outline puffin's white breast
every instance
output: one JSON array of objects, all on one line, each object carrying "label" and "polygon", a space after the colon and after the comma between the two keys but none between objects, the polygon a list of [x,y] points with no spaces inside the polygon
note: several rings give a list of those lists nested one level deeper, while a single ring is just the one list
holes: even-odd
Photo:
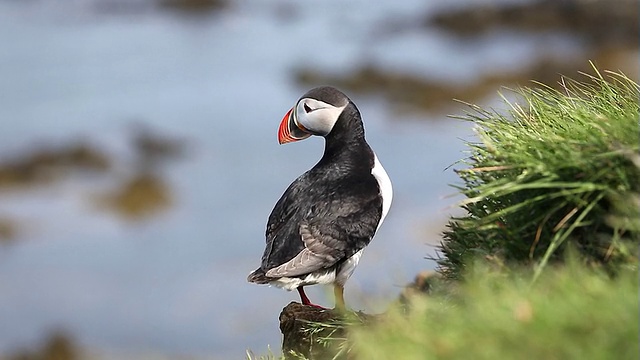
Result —
[{"label": "puffin's white breast", "polygon": [[374,153],[374,160],[375,162],[371,172],[378,182],[383,202],[382,211],[381,217],[376,230],[380,227],[390,208],[392,200],[393,194],[392,185],[390,179],[378,159]]}]

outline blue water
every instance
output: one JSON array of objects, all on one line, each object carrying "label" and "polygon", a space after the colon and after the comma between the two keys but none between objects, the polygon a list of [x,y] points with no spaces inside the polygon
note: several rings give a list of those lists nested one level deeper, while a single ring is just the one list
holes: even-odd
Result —
[{"label": "blue water", "polygon": [[[390,19],[410,18],[446,3],[415,1],[379,3],[364,1],[238,1],[222,13],[196,18],[164,11],[138,0],[132,11],[103,12],[102,1],[0,1],[0,159],[37,145],[86,138],[113,156],[126,159],[131,123],[142,122],[161,132],[187,140],[187,157],[163,169],[176,204],[162,214],[142,222],[130,222],[96,208],[90,199],[109,181],[77,178],[31,191],[0,193],[0,214],[18,220],[21,240],[0,248],[0,354],[37,343],[52,329],[65,329],[85,349],[104,358],[134,358],[139,355],[181,355],[208,358],[242,358],[247,348],[264,355],[268,345],[279,352],[278,313],[297,294],[246,283],[246,275],[258,265],[264,244],[264,227],[270,209],[290,182],[318,160],[322,151],[321,138],[280,147],[276,140],[277,125],[284,114],[306,90],[293,82],[293,69],[305,65],[344,71],[364,61],[394,68],[407,68],[427,76],[462,81],[482,66],[483,60],[513,49],[514,39],[504,38],[502,44],[469,58],[461,45],[437,33],[414,31],[379,37],[372,36],[376,27]],[[351,307],[369,312],[383,311],[418,271],[436,267],[423,257],[432,255],[454,200],[444,197],[454,192],[447,184],[455,182],[455,173],[444,169],[463,156],[461,137],[470,138],[468,124],[437,115],[398,114],[381,98],[352,95],[365,120],[367,138],[393,181],[395,194],[391,211],[346,288],[346,301]],[[332,307],[330,291],[316,287],[309,292],[313,300]],[[106,180],[126,177],[125,165]],[[528,56],[527,51],[513,51],[512,61]]]}]

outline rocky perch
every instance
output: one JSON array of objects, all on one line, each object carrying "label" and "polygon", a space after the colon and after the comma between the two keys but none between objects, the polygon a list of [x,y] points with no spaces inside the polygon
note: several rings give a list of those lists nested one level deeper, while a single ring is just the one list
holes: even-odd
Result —
[{"label": "rocky perch", "polygon": [[[331,309],[326,309],[305,305],[295,302],[290,302],[282,311],[279,316],[280,330],[283,336],[282,351],[286,359],[347,359],[352,358],[348,350],[346,328],[350,326],[371,326],[384,320],[385,314],[367,314],[361,311],[356,312]],[[433,271],[426,271],[417,275],[413,283],[409,284],[400,295],[398,304],[406,308],[409,304],[409,299],[420,294],[428,294],[432,287],[434,280],[440,278],[439,274]]]},{"label": "rocky perch", "polygon": [[343,311],[332,309],[324,309],[306,305],[291,301],[282,311],[279,317],[281,332],[283,336],[282,351],[286,359],[296,359],[300,358],[311,359],[349,359],[348,353],[340,345],[346,337],[345,326],[352,324],[369,324],[383,315],[371,315],[360,312]]}]

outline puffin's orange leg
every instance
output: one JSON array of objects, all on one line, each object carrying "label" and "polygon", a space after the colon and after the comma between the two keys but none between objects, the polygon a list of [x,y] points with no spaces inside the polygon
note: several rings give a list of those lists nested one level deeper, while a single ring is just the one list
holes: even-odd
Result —
[{"label": "puffin's orange leg", "polygon": [[334,284],[335,305],[335,309],[343,310],[345,309],[344,292],[344,288],[343,286],[338,284]]},{"label": "puffin's orange leg", "polygon": [[311,306],[322,309],[327,309],[323,307],[322,306],[311,303],[311,302],[307,296],[304,291],[303,286],[299,286],[297,289],[298,292],[300,296],[302,304],[304,305]]}]

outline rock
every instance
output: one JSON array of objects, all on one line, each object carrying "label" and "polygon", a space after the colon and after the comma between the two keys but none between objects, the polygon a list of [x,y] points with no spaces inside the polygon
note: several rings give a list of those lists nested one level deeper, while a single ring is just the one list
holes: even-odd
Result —
[{"label": "rock", "polygon": [[[350,359],[355,357],[349,350],[349,335],[346,328],[356,326],[371,326],[379,323],[385,319],[385,313],[373,315],[362,312],[344,311],[333,309],[326,309],[305,305],[295,302],[290,302],[282,311],[279,316],[280,330],[283,336],[282,351],[286,359]],[[411,298],[429,294],[441,279],[441,275],[435,271],[423,271],[417,275],[413,283],[407,285],[401,294],[398,302],[407,312],[411,305]]]},{"label": "rock", "polygon": [[357,324],[366,325],[381,317],[381,315],[371,315],[360,312],[349,311],[345,312],[333,309],[323,309],[294,302],[290,302],[282,311],[279,318],[280,322],[280,328],[283,338],[282,351],[286,359],[293,359],[303,357],[309,359],[350,359],[349,354],[339,346],[346,341],[347,335],[344,328]]}]

